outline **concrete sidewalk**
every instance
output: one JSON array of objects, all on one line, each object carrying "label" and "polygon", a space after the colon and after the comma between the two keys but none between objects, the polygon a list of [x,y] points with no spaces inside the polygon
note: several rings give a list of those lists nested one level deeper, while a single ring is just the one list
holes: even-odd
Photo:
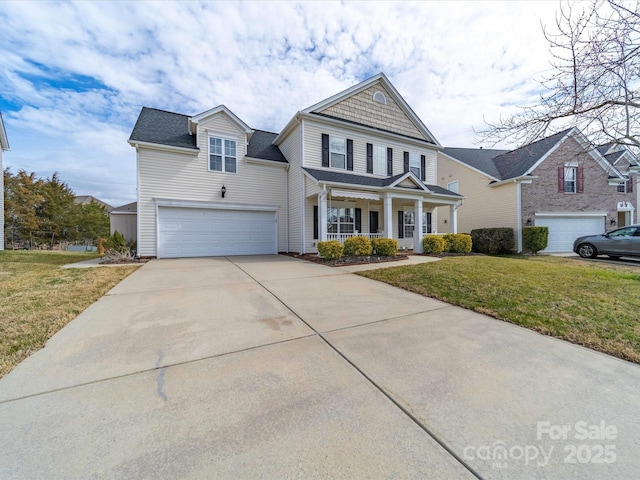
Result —
[{"label": "concrete sidewalk", "polygon": [[[487,478],[498,479],[563,478],[634,478],[640,466],[640,418],[640,367],[632,364],[349,273],[348,267],[332,268],[283,256],[153,260],[127,278],[52,338],[44,349],[28,358],[0,382],[0,478],[278,478],[298,476],[317,478]],[[582,439],[584,430],[594,433]]]}]

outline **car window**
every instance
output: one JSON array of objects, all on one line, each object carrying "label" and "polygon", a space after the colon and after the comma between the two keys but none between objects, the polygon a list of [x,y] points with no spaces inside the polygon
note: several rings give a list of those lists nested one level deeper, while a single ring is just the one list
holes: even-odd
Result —
[{"label": "car window", "polygon": [[616,237],[633,236],[637,228],[633,227],[629,227],[631,228],[622,228],[614,231],[609,234],[610,237]]},{"label": "car window", "polygon": [[640,237],[640,228],[636,228],[636,230],[634,234],[634,237]]}]

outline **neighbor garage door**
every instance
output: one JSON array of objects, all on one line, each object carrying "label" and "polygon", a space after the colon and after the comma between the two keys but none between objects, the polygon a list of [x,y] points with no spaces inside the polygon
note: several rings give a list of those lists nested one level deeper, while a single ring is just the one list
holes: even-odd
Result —
[{"label": "neighbor garage door", "polygon": [[158,207],[158,258],[265,254],[277,254],[276,235],[276,213],[272,211],[227,210],[175,207]]},{"label": "neighbor garage door", "polygon": [[603,233],[605,228],[604,221],[604,215],[600,216],[589,216],[567,215],[565,216],[536,216],[535,225],[549,227],[548,248],[542,251],[545,253],[562,252],[571,252],[574,240],[579,236]]}]

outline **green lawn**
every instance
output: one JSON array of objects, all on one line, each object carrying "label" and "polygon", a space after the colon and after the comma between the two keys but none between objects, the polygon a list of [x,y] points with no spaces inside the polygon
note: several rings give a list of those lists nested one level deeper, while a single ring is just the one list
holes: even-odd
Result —
[{"label": "green lawn", "polygon": [[361,272],[360,275],[374,279],[485,314],[550,335],[635,362],[640,364],[640,268],[617,265],[597,264],[580,260],[545,256],[513,257],[466,256],[445,258],[440,261],[415,266],[397,267]]},{"label": "green lawn", "polygon": [[0,251],[0,377],[4,376],[18,363],[35,351],[43,347],[47,340],[61,328],[138,267],[132,266],[79,269],[61,269],[60,265],[96,258],[97,254],[62,252]]}]

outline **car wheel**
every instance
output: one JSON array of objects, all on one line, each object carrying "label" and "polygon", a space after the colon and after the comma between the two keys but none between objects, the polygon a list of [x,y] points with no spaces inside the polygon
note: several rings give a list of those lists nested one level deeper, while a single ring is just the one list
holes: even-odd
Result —
[{"label": "car wheel", "polygon": [[579,245],[578,249],[578,253],[581,257],[586,258],[595,258],[597,255],[597,251],[596,249],[593,245],[586,243],[584,244]]}]

